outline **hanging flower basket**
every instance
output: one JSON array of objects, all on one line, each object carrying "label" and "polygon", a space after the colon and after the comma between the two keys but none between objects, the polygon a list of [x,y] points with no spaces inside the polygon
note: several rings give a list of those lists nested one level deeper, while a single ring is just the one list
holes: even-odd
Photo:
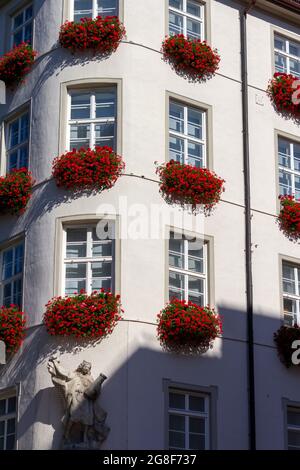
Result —
[{"label": "hanging flower basket", "polygon": [[73,53],[77,51],[84,51],[89,49],[101,54],[108,55],[116,51],[121,41],[125,35],[126,31],[122,23],[120,22],[118,17],[104,17],[98,16],[96,19],[86,18],[81,19],[80,23],[66,21],[61,27],[59,37],[59,41],[62,47],[68,49]]},{"label": "hanging flower basket", "polygon": [[283,364],[288,368],[297,365],[292,363],[292,357],[296,350],[292,348],[293,342],[300,340],[300,329],[298,325],[294,325],[293,327],[287,326],[282,326],[274,335],[274,341],[277,347],[278,356]]},{"label": "hanging flower basket", "polygon": [[21,43],[20,45],[16,46],[9,52],[0,58],[0,78],[8,87],[19,84],[23,80],[25,75],[31,70],[37,52],[33,50],[29,44],[25,43]]},{"label": "hanging flower basket", "polygon": [[95,147],[95,149],[81,149],[68,152],[59,157],[54,160],[52,173],[58,187],[64,188],[69,190],[78,191],[88,190],[101,191],[112,188],[122,173],[125,167],[122,157],[118,155],[109,147]]},{"label": "hanging flower basket", "polygon": [[295,200],[293,196],[280,196],[281,204],[281,210],[278,218],[278,222],[280,229],[290,240],[295,242],[300,239],[300,201]]},{"label": "hanging flower basket", "polygon": [[197,39],[193,39],[187,38],[181,34],[166,37],[162,45],[162,52],[164,61],[170,64],[176,73],[194,82],[200,82],[205,81],[214,76],[219,67],[220,58],[217,49],[212,49],[205,41],[201,41]]},{"label": "hanging flower basket", "polygon": [[159,341],[164,348],[171,351],[180,352],[198,352],[202,353],[213,347],[213,342],[217,336],[222,333],[222,323],[219,315],[211,307],[201,307],[191,302],[186,302],[178,299],[174,299],[158,314],[158,324],[157,333]]},{"label": "hanging flower basket", "polygon": [[275,73],[273,79],[269,83],[267,93],[270,99],[277,111],[285,116],[293,118],[298,119],[300,118],[300,79],[290,74],[280,73]]},{"label": "hanging flower basket", "polygon": [[83,292],[73,297],[58,297],[51,300],[46,306],[46,311],[44,315],[44,321],[48,333],[53,336],[70,336],[78,338],[91,338],[95,339],[104,337],[111,333],[117,323],[121,318],[120,313],[121,311],[120,296],[103,290],[100,292],[95,292],[89,295]]},{"label": "hanging flower basket", "polygon": [[25,336],[25,328],[26,322],[24,313],[16,306],[12,305],[9,307],[0,307],[0,340],[4,342],[6,346],[6,351],[9,353],[13,353],[17,351],[20,347]]},{"label": "hanging flower basket", "polygon": [[20,214],[24,212],[32,194],[32,190],[34,181],[30,172],[25,168],[14,170],[9,174],[4,177],[0,177],[0,215],[9,214]]},{"label": "hanging flower basket", "polygon": [[202,205],[205,213],[209,214],[214,207],[219,201],[224,188],[225,181],[209,170],[204,168],[199,168],[189,165],[179,163],[172,160],[169,162],[157,167],[156,171],[160,179],[160,192],[168,204],[179,204],[183,207],[186,205],[191,205],[192,211],[196,211],[198,205]]}]

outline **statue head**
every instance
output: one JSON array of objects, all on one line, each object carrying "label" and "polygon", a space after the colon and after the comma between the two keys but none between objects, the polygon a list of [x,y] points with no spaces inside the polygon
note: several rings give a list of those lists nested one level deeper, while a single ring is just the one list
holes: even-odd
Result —
[{"label": "statue head", "polygon": [[80,374],[86,375],[90,374],[91,370],[91,363],[87,362],[88,361],[84,361],[77,367],[76,371],[82,373]]}]

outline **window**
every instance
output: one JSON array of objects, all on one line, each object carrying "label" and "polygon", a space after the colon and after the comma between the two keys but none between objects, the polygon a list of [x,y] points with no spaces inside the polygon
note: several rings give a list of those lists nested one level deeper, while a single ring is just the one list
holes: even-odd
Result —
[{"label": "window", "polygon": [[205,24],[204,20],[205,10],[205,6],[198,1],[184,0],[169,0],[169,34],[184,34],[187,38],[204,40],[205,36]]},{"label": "window", "polygon": [[7,172],[10,172],[14,169],[18,169],[24,167],[28,167],[29,144],[29,140],[30,124],[29,112],[27,111],[12,121],[7,124]]},{"label": "window", "polygon": [[288,450],[300,450],[300,409],[296,408],[288,407],[287,410],[287,420],[288,442]]},{"label": "window", "polygon": [[193,165],[197,167],[204,167],[207,165],[206,148],[206,112],[197,108],[186,105],[176,101],[170,100],[169,109],[169,158],[178,162]]},{"label": "window", "polygon": [[30,5],[20,11],[12,17],[12,44],[17,45],[23,42],[27,42],[32,44],[33,22],[33,7],[34,6]]},{"label": "window", "polygon": [[0,450],[15,450],[16,434],[17,398],[15,394],[4,398],[0,398]]},{"label": "window", "polygon": [[[114,258],[114,244],[112,235],[107,235],[109,239],[99,239],[97,235],[96,225],[81,227],[70,227],[65,229],[65,245],[64,274],[65,284],[64,289],[65,295],[71,296],[84,290],[89,294],[95,291],[99,291],[103,288],[113,290]],[[113,226],[106,224],[106,231],[113,230]]]},{"label": "window", "polygon": [[1,304],[5,306],[9,306],[12,304],[18,305],[21,309],[22,305],[23,274],[24,247],[24,243],[20,243],[3,251],[1,257],[2,261],[1,278],[1,297],[0,295]]},{"label": "window", "polygon": [[210,400],[208,395],[183,391],[176,389],[169,389],[168,403],[168,441],[170,450],[206,450],[210,448],[209,435],[209,410]]},{"label": "window", "polygon": [[207,245],[202,240],[198,239],[189,240],[185,237],[171,232],[169,243],[169,299],[176,298],[187,301],[191,301],[200,306],[206,305],[207,301]]},{"label": "window", "polygon": [[286,38],[275,33],[274,43],[275,53],[275,68],[277,72],[286,73],[294,75],[300,78],[300,43]]},{"label": "window", "polygon": [[116,145],[116,120],[117,106],[116,87],[102,87],[94,91],[71,91],[69,96],[70,102],[69,139],[69,143],[70,149],[84,147],[84,148],[107,145],[115,149]]},{"label": "window", "polygon": [[80,19],[84,17],[95,18],[98,16],[106,17],[107,16],[118,16],[118,0],[74,0],[74,22],[80,22]]},{"label": "window", "polygon": [[300,199],[300,143],[294,142],[282,137],[278,137],[278,147],[279,169],[279,177],[280,195],[295,195],[296,199]]},{"label": "window", "polygon": [[284,320],[285,324],[293,326],[295,322],[299,324],[300,316],[300,266],[289,263],[285,261],[283,263],[283,294],[284,316]]}]

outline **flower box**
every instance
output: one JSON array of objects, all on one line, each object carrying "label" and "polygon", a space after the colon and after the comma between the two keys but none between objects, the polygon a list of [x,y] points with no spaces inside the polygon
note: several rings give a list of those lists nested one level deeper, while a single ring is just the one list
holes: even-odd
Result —
[{"label": "flower box", "polygon": [[164,348],[171,351],[184,352],[203,352],[212,347],[214,339],[222,333],[222,324],[220,316],[211,307],[201,307],[191,302],[182,301],[174,298],[158,315],[158,324],[157,333],[159,341]]},{"label": "flower box", "polygon": [[118,155],[109,147],[95,147],[95,149],[85,148],[68,152],[59,157],[54,160],[52,173],[58,187],[64,188],[68,190],[79,191],[88,190],[101,191],[112,188],[122,173],[125,167],[122,157]]},{"label": "flower box", "polygon": [[300,238],[300,201],[295,200],[293,196],[280,196],[281,204],[281,210],[278,219],[278,223],[281,230],[291,241],[298,241]]},{"label": "flower box", "polygon": [[214,173],[207,169],[203,168],[198,168],[190,165],[184,164],[171,160],[171,161],[158,167],[156,171],[160,179],[160,192],[168,204],[179,204],[183,207],[186,205],[191,205],[193,211],[196,211],[198,205],[202,205],[205,213],[208,214],[219,201],[224,188],[224,180],[220,178]]},{"label": "flower box", "polygon": [[269,83],[267,93],[277,111],[285,116],[290,117],[296,119],[300,119],[300,79],[290,74],[280,73],[277,72]]},{"label": "flower box", "polygon": [[163,59],[172,66],[176,73],[194,82],[200,82],[211,78],[215,74],[219,67],[220,57],[217,50],[212,48],[204,41],[187,38],[181,34],[166,37],[162,45],[162,49]]},{"label": "flower box", "polygon": [[80,23],[66,21],[61,27],[59,37],[59,41],[62,47],[68,49],[73,53],[77,51],[93,50],[98,53],[107,55],[115,52],[126,33],[125,29],[118,17],[103,17],[99,16],[95,19],[87,18],[82,18]]},{"label": "flower box", "polygon": [[25,75],[31,70],[37,52],[33,50],[31,46],[25,43],[21,43],[20,45],[16,46],[10,51],[0,58],[0,78],[8,87],[19,84],[23,80]]},{"label": "flower box", "polygon": [[297,365],[292,363],[292,357],[296,350],[292,348],[293,342],[296,341],[300,341],[300,329],[298,325],[294,325],[293,327],[283,325],[274,335],[274,341],[276,345],[277,349],[278,355],[282,363],[288,368]]},{"label": "flower box", "polygon": [[121,319],[120,312],[121,312],[120,297],[109,292],[103,290],[100,292],[95,292],[90,295],[83,292],[72,297],[57,297],[48,302],[44,316],[44,321],[48,333],[53,336],[70,336],[78,338],[91,338],[95,339],[105,337],[112,332],[117,322]]},{"label": "flower box", "polygon": [[34,181],[30,172],[25,168],[14,170],[6,176],[0,178],[0,215],[8,214],[17,215],[23,213],[31,197]]},{"label": "flower box", "polygon": [[24,338],[25,334],[25,328],[26,322],[24,313],[16,306],[12,305],[9,307],[4,307],[4,306],[0,308],[0,340],[4,342],[6,346],[6,351],[9,353],[13,353],[17,351],[20,347]]}]

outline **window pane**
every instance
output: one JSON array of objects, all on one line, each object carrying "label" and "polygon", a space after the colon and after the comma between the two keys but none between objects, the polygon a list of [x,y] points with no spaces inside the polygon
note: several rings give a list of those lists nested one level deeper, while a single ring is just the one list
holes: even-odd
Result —
[{"label": "window pane", "polygon": [[19,31],[14,34],[13,39],[13,44],[15,45],[19,45],[23,40],[23,32],[21,28]]},{"label": "window pane", "polygon": [[196,39],[200,39],[201,37],[201,23],[197,21],[189,19],[187,19],[187,37]]},{"label": "window pane", "polygon": [[98,243],[94,243],[93,245],[92,252],[92,256],[95,257],[108,257],[112,256],[112,245],[111,241],[107,241],[107,242]]},{"label": "window pane", "polygon": [[192,450],[205,450],[205,436],[194,434],[190,434],[189,437],[189,449]]},{"label": "window pane", "polygon": [[294,143],[293,147],[294,151],[294,166],[296,171],[300,171],[300,144],[298,144]]},{"label": "window pane", "polygon": [[185,408],[185,395],[183,394],[174,393],[170,392],[169,395],[169,407],[175,409],[180,409],[184,410]]},{"label": "window pane", "polygon": [[288,444],[294,446],[296,446],[300,448],[300,432],[294,431],[290,431],[289,429],[288,434]]},{"label": "window pane", "polygon": [[184,107],[180,105],[173,102],[170,102],[170,123],[169,121],[170,130],[172,130],[180,133],[184,133]]},{"label": "window pane", "polygon": [[27,169],[28,165],[28,147],[27,145],[22,147],[19,150],[19,163],[18,167],[21,168],[26,167]]},{"label": "window pane", "polygon": [[279,139],[278,145],[279,147],[279,165],[289,168],[291,168],[290,148],[290,142],[287,141],[282,139]]},{"label": "window pane", "polygon": [[3,265],[2,280],[6,280],[13,276],[13,249],[6,251],[3,254]]},{"label": "window pane", "polygon": [[90,93],[82,93],[78,94],[73,94],[71,97],[71,119],[88,119],[91,117],[90,114]]},{"label": "window pane", "polygon": [[13,435],[9,435],[11,436],[7,436],[6,443],[6,450],[14,450],[15,444],[15,436]]},{"label": "window pane", "polygon": [[275,67],[277,72],[279,72],[283,73],[287,72],[287,66],[286,57],[283,56],[278,53],[275,53]]},{"label": "window pane", "polygon": [[278,36],[275,36],[275,48],[285,52],[286,50],[286,41],[282,38]]},{"label": "window pane", "polygon": [[182,16],[171,11],[169,13],[169,32],[170,36],[172,34],[176,35],[177,34],[183,34],[184,30],[183,29],[183,16]]},{"label": "window pane", "polygon": [[80,19],[84,17],[92,17],[93,5],[93,0],[74,0],[74,21],[76,22],[80,22]]},{"label": "window pane", "polygon": [[285,263],[283,263],[283,289],[285,293],[288,293],[295,294],[296,290],[295,281],[295,272],[294,267],[289,265]]},{"label": "window pane", "polygon": [[169,447],[174,448],[185,449],[185,434],[183,433],[173,431],[169,431]]},{"label": "window pane", "polygon": [[10,172],[14,169],[18,167],[18,151],[15,152],[11,153],[10,152],[8,159],[9,157],[9,172]]},{"label": "window pane", "polygon": [[300,62],[296,60],[290,59],[289,64],[290,62],[290,70],[293,75],[299,76],[300,74]]},{"label": "window pane", "polygon": [[1,438],[0,436],[0,450],[4,450],[4,438]]},{"label": "window pane", "polygon": [[169,6],[180,10],[183,10],[183,0],[169,0]]},{"label": "window pane", "polygon": [[118,0],[98,0],[98,11],[99,15],[104,16],[117,16],[118,14]]},{"label": "window pane", "polygon": [[14,273],[15,275],[21,273],[23,269],[23,262],[24,246],[21,244],[15,248],[15,258]]},{"label": "window pane", "polygon": [[22,303],[22,279],[17,279],[19,280],[14,281],[13,286],[13,304],[17,305],[21,307]]},{"label": "window pane", "polygon": [[13,303],[12,294],[12,283],[11,283],[4,285],[3,294],[3,300],[4,306],[9,306]]},{"label": "window pane", "polygon": [[7,400],[4,399],[0,400],[0,416],[3,415],[7,414],[6,413],[6,401]]},{"label": "window pane", "polygon": [[14,29],[18,28],[19,27],[23,24],[24,20],[23,19],[23,10],[22,12],[15,16],[14,19]]},{"label": "window pane", "polygon": [[183,416],[174,415],[170,414],[169,417],[169,429],[172,430],[180,431],[185,432],[185,417]]},{"label": "window pane", "polygon": [[87,256],[86,249],[86,244],[76,244],[72,245],[68,245],[67,248],[67,258],[83,258]]},{"label": "window pane", "polygon": [[87,238],[87,230],[85,229],[68,229],[67,232],[67,242],[86,242]]},{"label": "window pane", "polygon": [[97,92],[96,95],[96,117],[99,118],[114,118],[116,114],[116,95],[114,91],[112,90],[104,90],[106,91]]},{"label": "window pane", "polygon": [[[191,411],[195,411],[204,412],[205,410],[205,399],[202,397],[193,396],[189,396],[189,408]],[[199,432],[194,430],[193,430],[193,432]]]},{"label": "window pane", "polygon": [[29,116],[27,113],[21,117],[20,122],[21,120],[20,129],[20,143],[23,142],[28,139],[29,129]]},{"label": "window pane", "polygon": [[291,42],[289,44],[289,52],[290,54],[295,56],[300,57],[300,45],[299,43]]},{"label": "window pane", "polygon": [[290,195],[293,193],[292,176],[291,174],[286,172],[282,170],[279,170],[279,176],[280,194],[283,195]]},{"label": "window pane", "polygon": [[188,135],[198,139],[203,139],[203,133],[202,129],[203,125],[203,113],[198,111],[191,108],[189,108],[188,111]]},{"label": "window pane", "polygon": [[66,280],[66,283],[65,294],[71,296],[77,293],[78,293],[82,290],[86,290],[86,281],[84,280]]},{"label": "window pane", "polygon": [[192,15],[195,16],[201,17],[201,6],[197,3],[189,1],[187,1],[187,12]]},{"label": "window pane", "polygon": [[16,407],[17,401],[15,395],[14,397],[10,397],[8,400],[8,413],[12,413],[16,411]]},{"label": "window pane", "polygon": [[24,41],[27,42],[32,43],[32,23],[30,23],[26,25],[24,29]]},{"label": "window pane", "polygon": [[14,146],[18,145],[19,141],[19,120],[17,120],[10,124],[10,140],[9,138],[10,144],[10,148],[14,147]]},{"label": "window pane", "polygon": [[15,419],[13,418],[14,419],[9,419],[7,422],[7,434],[14,434],[15,432]]},{"label": "window pane", "polygon": [[203,159],[204,151],[204,146],[201,144],[197,144],[193,142],[189,141],[188,144],[188,164],[192,165],[198,168],[202,168],[204,165],[204,157]]},{"label": "window pane", "polygon": [[179,163],[183,164],[184,162],[184,140],[176,137],[170,136],[169,145],[169,156],[170,160],[178,161]]},{"label": "window pane", "polygon": [[70,264],[67,264],[66,267],[66,275],[67,279],[81,279],[86,277],[86,263],[74,263]]},{"label": "window pane", "polygon": [[205,434],[205,419],[203,418],[198,418],[190,417],[189,420],[189,427],[190,433]]},{"label": "window pane", "polygon": [[81,147],[87,148],[90,144],[90,125],[72,125],[71,128],[71,142],[70,147],[73,148],[79,149]]},{"label": "window pane", "polygon": [[289,425],[293,425],[298,426],[300,427],[300,412],[294,411],[288,411],[287,414],[287,421]]},{"label": "window pane", "polygon": [[30,6],[26,8],[25,13],[25,21],[27,21],[32,18],[33,14],[33,8],[31,4]]},{"label": "window pane", "polygon": [[4,421],[0,421],[0,437],[3,437],[4,435],[5,426],[5,422]]},{"label": "window pane", "polygon": [[195,277],[189,276],[189,291],[194,291],[197,293],[203,293],[204,289],[204,283],[203,279],[200,279]]},{"label": "window pane", "polygon": [[99,278],[97,279],[93,279],[92,284],[92,290],[95,291],[100,291],[101,289],[110,290],[112,289],[112,282],[111,278],[107,279],[103,279]]},{"label": "window pane", "polygon": [[170,299],[174,297],[176,298],[183,299],[184,297],[184,275],[175,273],[170,271],[169,276],[169,283],[170,295],[171,293]]}]

